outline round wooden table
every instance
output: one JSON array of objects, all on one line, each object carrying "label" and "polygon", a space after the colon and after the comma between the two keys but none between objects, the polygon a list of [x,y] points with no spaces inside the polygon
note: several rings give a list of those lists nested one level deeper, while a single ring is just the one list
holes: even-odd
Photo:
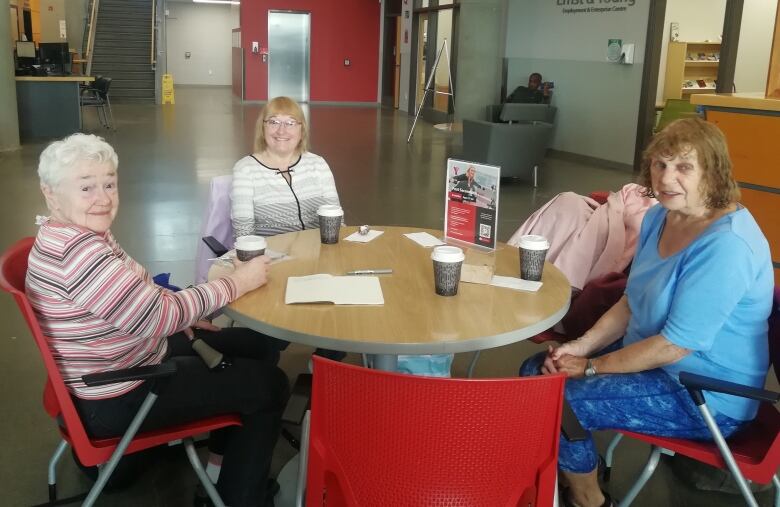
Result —
[{"label": "round wooden table", "polygon": [[[290,258],[271,266],[269,283],[243,296],[224,309],[224,313],[240,324],[275,338],[322,348],[374,355],[374,367],[395,371],[398,354],[439,354],[475,351],[510,344],[533,336],[551,327],[560,320],[569,308],[570,286],[565,276],[551,263],[545,264],[541,289],[537,292],[526,292],[486,285],[461,282],[456,297],[444,297],[435,295],[431,251],[406,238],[403,233],[423,231],[418,228],[387,226],[375,226],[385,233],[368,243],[347,242],[343,238],[356,231],[357,227],[342,227],[340,241],[333,245],[321,245],[318,229],[294,232],[268,238],[268,249],[289,254]],[[287,277],[325,273],[342,276],[351,270],[392,268],[393,274],[379,276],[385,303],[381,306],[354,306],[322,304],[284,304]],[[493,253],[460,245],[466,252],[466,264],[494,265],[496,275],[519,277],[518,249],[500,243]],[[218,277],[221,268],[216,264],[210,272],[210,278]],[[437,237],[442,238],[442,231],[426,230]]]}]

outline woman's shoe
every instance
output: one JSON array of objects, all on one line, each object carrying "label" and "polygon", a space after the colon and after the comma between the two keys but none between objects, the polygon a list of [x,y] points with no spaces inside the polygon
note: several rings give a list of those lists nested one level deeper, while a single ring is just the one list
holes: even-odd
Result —
[{"label": "woman's shoe", "polygon": [[[280,486],[276,479],[271,477],[267,478],[265,494],[264,507],[274,507],[273,499],[280,490]],[[213,507],[213,503],[206,492],[202,484],[198,483],[196,489],[193,501],[193,507]]]},{"label": "woman's shoe", "polygon": [[[561,490],[560,498],[563,507],[579,507],[579,505],[573,502],[570,497],[568,488]],[[606,491],[602,490],[602,493],[605,499],[601,506],[602,507],[617,507],[618,502],[614,501],[611,497]]]}]

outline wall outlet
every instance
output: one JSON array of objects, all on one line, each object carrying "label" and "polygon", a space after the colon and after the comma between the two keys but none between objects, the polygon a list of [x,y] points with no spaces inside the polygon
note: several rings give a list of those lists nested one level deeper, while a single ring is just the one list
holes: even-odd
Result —
[{"label": "wall outlet", "polygon": [[259,42],[257,41],[252,41],[251,48],[252,53],[258,53],[259,51]]},{"label": "wall outlet", "polygon": [[351,62],[349,58],[345,58],[344,61],[344,66],[350,66],[351,64]]}]

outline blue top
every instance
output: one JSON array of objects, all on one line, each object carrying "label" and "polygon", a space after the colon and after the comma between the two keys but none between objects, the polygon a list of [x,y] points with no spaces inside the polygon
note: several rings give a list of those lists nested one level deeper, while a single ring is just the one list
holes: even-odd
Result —
[{"label": "blue top", "polygon": [[[691,350],[690,354],[675,363],[662,367],[676,380],[681,370],[757,387],[763,387],[768,369],[768,319],[771,309],[774,280],[768,243],[751,214],[743,207],[725,215],[713,223],[685,248],[664,259],[658,253],[658,244],[668,211],[659,204],[649,209],[643,221],[637,248],[626,289],[631,315],[624,341],[624,346],[660,334],[675,345]],[[710,410],[738,420],[749,420],[755,417],[759,402],[720,393],[704,392]]]}]

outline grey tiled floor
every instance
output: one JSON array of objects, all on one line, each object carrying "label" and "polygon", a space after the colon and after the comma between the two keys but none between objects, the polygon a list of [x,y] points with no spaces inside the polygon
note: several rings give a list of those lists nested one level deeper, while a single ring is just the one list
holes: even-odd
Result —
[{"label": "grey tiled floor", "polygon": [[[230,173],[233,162],[250,151],[258,105],[243,105],[233,99],[228,88],[177,88],[176,106],[115,105],[116,132],[98,131],[98,122],[90,110],[84,126],[103,135],[116,147],[120,161],[121,209],[112,230],[126,250],[152,272],[171,272],[174,283],[187,285],[192,280],[194,255],[208,182],[213,176]],[[388,109],[311,106],[311,150],[324,156],[333,169],[348,224],[391,224],[441,228],[445,159],[461,154],[460,135],[436,130],[424,122],[419,123],[411,144],[405,142],[412,118]],[[0,489],[3,505],[33,505],[46,500],[46,461],[59,438],[40,404],[44,374],[34,346],[10,296],[1,294],[2,327],[0,331],[0,439]],[[533,210],[559,192],[570,190],[583,194],[598,189],[614,189],[633,179],[630,173],[547,159],[537,190],[525,184],[506,185],[501,189],[499,239],[505,240]],[[44,143],[28,143],[16,152],[0,153],[3,187],[0,202],[0,250],[20,237],[35,234],[34,215],[46,213],[36,174],[36,161]],[[179,448],[160,452],[134,486],[122,492],[102,496],[99,505],[190,505],[195,481]],[[740,497],[692,491],[665,462],[637,501],[636,506],[729,506],[742,504]],[[483,352],[476,376],[514,376],[521,360],[541,347],[528,342]],[[622,443],[610,490],[618,497],[625,492],[630,477],[634,477],[648,449],[640,443]],[[60,465],[60,492],[65,496],[88,489],[88,484],[67,456]],[[293,344],[284,355],[282,365],[291,378],[305,369],[310,350]],[[274,469],[278,470],[292,452],[284,441],[277,446]],[[464,376],[469,356],[456,357],[454,375]],[[602,445],[608,434],[598,437]]]}]

